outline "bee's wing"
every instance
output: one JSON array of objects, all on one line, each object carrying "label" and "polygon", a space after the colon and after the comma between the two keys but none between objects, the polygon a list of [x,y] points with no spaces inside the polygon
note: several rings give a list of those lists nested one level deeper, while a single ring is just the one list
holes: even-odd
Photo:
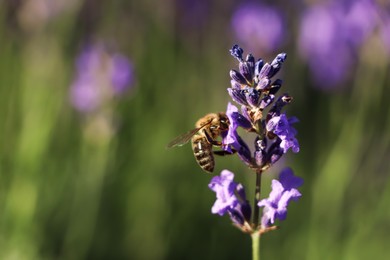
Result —
[{"label": "bee's wing", "polygon": [[193,129],[177,137],[167,144],[166,148],[171,148],[177,146],[181,146],[185,144],[198,132],[203,128],[207,126],[211,123],[212,120],[210,120],[210,121],[200,127]]},{"label": "bee's wing", "polygon": [[196,128],[192,130],[177,137],[170,142],[168,143],[166,147],[169,148],[177,146],[181,146],[187,143],[202,127],[203,129],[203,126],[199,128]]}]

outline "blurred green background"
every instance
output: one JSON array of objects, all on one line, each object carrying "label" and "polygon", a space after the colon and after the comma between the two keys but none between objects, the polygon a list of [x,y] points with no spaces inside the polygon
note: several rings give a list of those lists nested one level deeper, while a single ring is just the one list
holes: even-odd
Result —
[{"label": "blurred green background", "polygon": [[[226,90],[230,85],[229,71],[238,64],[228,53],[232,45],[240,42],[231,25],[232,15],[243,1],[234,0],[194,1],[186,0],[146,1],[80,1],[10,0],[0,2],[0,197],[0,259],[251,259],[250,237],[231,226],[228,216],[220,217],[210,213],[216,196],[206,187],[212,175],[204,174],[194,160],[190,145],[166,151],[165,146],[172,138],[193,128],[195,121],[206,113],[224,111],[230,99]],[[288,92],[295,100],[286,110],[301,120],[296,126],[302,152],[292,154],[269,170],[263,181],[264,195],[269,191],[270,180],[284,164],[291,166],[297,175],[305,179],[301,200],[290,205],[287,221],[280,223],[281,229],[264,235],[261,244],[262,259],[386,259],[390,254],[389,240],[390,228],[390,105],[389,57],[379,37],[382,15],[379,24],[354,53],[355,63],[347,70],[348,78],[333,88],[317,87],[306,61],[300,54],[297,41],[302,10],[321,1],[254,1],[277,7],[284,13],[285,37],[277,49],[264,52],[244,48],[245,53],[250,52],[269,61],[279,52],[287,52],[288,58],[278,76],[285,81],[281,93]],[[105,41],[131,60],[134,66],[134,84],[125,93],[108,100],[103,110],[88,114],[77,112],[70,100],[70,87],[76,75],[75,61],[83,46],[96,41]],[[254,182],[251,172],[234,156],[216,159],[216,174],[226,168],[236,173],[236,179],[245,184],[249,195],[253,194]],[[377,1],[380,8],[389,11],[387,1]]]}]

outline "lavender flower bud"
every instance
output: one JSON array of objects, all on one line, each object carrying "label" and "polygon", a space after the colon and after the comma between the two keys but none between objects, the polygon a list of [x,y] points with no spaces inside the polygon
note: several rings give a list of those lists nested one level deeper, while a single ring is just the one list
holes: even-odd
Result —
[{"label": "lavender flower bud", "polygon": [[265,63],[258,75],[259,80],[260,79],[265,78],[265,77],[270,78],[269,76],[271,73],[272,67],[269,63]]},{"label": "lavender flower bud", "polygon": [[252,54],[248,54],[246,58],[246,62],[251,70],[252,74],[254,71],[255,63],[255,59],[253,55]]},{"label": "lavender flower bud", "polygon": [[259,75],[261,70],[262,69],[264,65],[264,61],[261,59],[260,59],[256,62],[255,67],[255,76]]},{"label": "lavender flower bud", "polygon": [[252,72],[251,68],[248,64],[247,62],[240,62],[239,65],[239,70],[242,75],[243,75],[247,82],[251,82],[252,80]]},{"label": "lavender flower bud", "polygon": [[292,97],[286,94],[282,94],[284,95],[280,96],[268,113],[267,116],[268,119],[272,118],[272,117],[280,115],[281,111],[282,108],[286,105],[292,102]]},{"label": "lavender flower bud", "polygon": [[242,60],[243,49],[238,46],[239,45],[234,45],[230,51],[231,55],[237,59],[237,60],[241,62],[243,59]]},{"label": "lavender flower bud", "polygon": [[270,105],[274,100],[275,96],[271,94],[272,95],[267,95],[262,98],[260,103],[259,108],[263,110],[264,109]]},{"label": "lavender flower bud", "polygon": [[276,147],[272,152],[270,158],[269,157],[269,162],[270,164],[274,164],[281,158],[284,153],[282,148],[278,147]]},{"label": "lavender flower bud", "polygon": [[263,78],[261,78],[258,83],[256,87],[256,89],[261,90],[268,88],[269,84],[270,86],[271,80],[269,78],[265,77]]},{"label": "lavender flower bud", "polygon": [[230,77],[237,82],[243,85],[247,84],[247,82],[243,75],[238,72],[235,70],[231,70],[230,73]]},{"label": "lavender flower bud", "polygon": [[245,93],[246,99],[250,106],[255,107],[255,108],[259,106],[261,99],[260,101],[260,97],[261,93],[255,89],[253,88],[249,88],[247,92]]},{"label": "lavender flower bud", "polygon": [[272,73],[268,75],[270,76],[268,77],[272,77],[280,70],[282,63],[286,60],[287,56],[286,53],[281,53],[276,56],[276,58],[272,61],[271,65],[272,69]]},{"label": "lavender flower bud", "polygon": [[231,85],[233,89],[237,89],[240,90],[241,88],[241,84],[240,84],[236,81],[234,80],[229,81],[231,82]]},{"label": "lavender flower bud", "polygon": [[246,97],[244,93],[244,90],[231,88],[228,88],[228,92],[231,98],[237,103],[241,105],[247,106],[249,105],[246,99]]}]

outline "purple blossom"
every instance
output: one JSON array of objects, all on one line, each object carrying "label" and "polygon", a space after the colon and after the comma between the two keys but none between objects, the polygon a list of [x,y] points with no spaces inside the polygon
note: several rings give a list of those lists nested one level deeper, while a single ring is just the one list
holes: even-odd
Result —
[{"label": "purple blossom", "polygon": [[260,53],[269,53],[279,48],[284,38],[284,23],[281,12],[275,8],[257,3],[245,3],[238,7],[238,8],[234,13],[232,17],[232,26],[237,38],[248,48]]},{"label": "purple blossom", "polygon": [[303,184],[303,179],[294,175],[292,170],[290,168],[286,168],[280,173],[279,180],[272,180],[272,189],[268,198],[259,201],[258,206],[263,208],[262,227],[265,228],[271,224],[275,224],[275,219],[284,220],[287,215],[287,209],[288,203],[292,200],[297,200],[301,197],[301,193],[296,189]]},{"label": "purple blossom", "polygon": [[360,0],[356,1],[351,1],[347,2],[344,6],[345,10],[344,20],[345,32],[345,37],[353,46],[358,47],[363,43],[374,30],[376,26],[376,17],[378,14],[378,8],[375,3],[371,0]]},{"label": "purple blossom", "polygon": [[299,42],[298,42],[301,55],[306,59],[312,72],[317,84],[321,87],[328,88],[336,86],[347,78],[347,74],[352,64],[352,54],[347,43],[340,32],[340,28],[342,16],[341,12],[337,7],[315,6],[305,11],[302,17],[300,29]]},{"label": "purple blossom", "polygon": [[124,56],[120,54],[113,54],[112,57],[111,75],[113,88],[115,93],[118,94],[122,93],[127,90],[128,86],[132,85],[134,82],[134,77],[133,73],[134,69],[133,64]]},{"label": "purple blossom", "polygon": [[251,127],[251,123],[243,116],[238,112],[238,108],[229,102],[227,108],[226,115],[228,116],[230,124],[227,132],[222,141],[224,150],[232,152],[231,151],[231,145],[235,150],[240,150],[241,145],[238,139],[239,137],[237,131],[237,127],[242,127],[248,129],[252,128]]},{"label": "purple blossom", "polygon": [[211,210],[213,214],[218,214],[221,216],[228,213],[234,223],[239,225],[243,225],[245,221],[249,221],[251,212],[250,206],[246,198],[244,187],[240,184],[233,181],[234,177],[233,173],[227,170],[223,170],[219,176],[214,176],[211,180],[209,184],[209,188],[216,193],[217,200],[215,202]]},{"label": "purple blossom", "polygon": [[[239,71],[233,70],[230,71],[231,83],[231,88],[228,88],[228,93],[235,102],[250,109],[263,109],[272,103],[274,99],[274,94],[280,89],[282,81],[279,78],[272,82],[271,78],[275,76],[280,69],[287,56],[285,53],[279,53],[271,63],[264,63],[260,58],[256,63],[254,57],[250,54],[246,56],[245,62],[242,57],[243,51],[238,45],[234,45],[230,51],[231,55],[239,61]],[[263,96],[262,94],[266,89],[269,93]]]},{"label": "purple blossom", "polygon": [[126,90],[133,82],[133,67],[129,60],[120,54],[111,54],[100,44],[87,46],[79,56],[76,61],[76,66],[77,70],[76,77],[71,87],[71,102],[76,109],[82,112],[91,112],[99,108],[104,103],[108,101],[112,96],[120,94]]},{"label": "purple blossom", "polygon": [[283,149],[284,153],[286,153],[290,147],[292,150],[295,153],[299,152],[299,145],[297,140],[295,136],[297,132],[295,128],[291,126],[299,120],[295,117],[293,117],[287,118],[286,114],[282,114],[278,116],[275,116],[268,121],[266,127],[267,131],[272,132],[276,135],[281,139],[280,147]]},{"label": "purple blossom", "polygon": [[320,4],[310,7],[303,13],[300,26],[299,39],[298,44],[300,53],[307,62],[317,84],[320,87],[329,89],[337,87],[347,80],[352,68],[358,48],[362,45],[375,28],[377,7],[371,0],[360,0],[356,1],[335,1],[328,4]]}]

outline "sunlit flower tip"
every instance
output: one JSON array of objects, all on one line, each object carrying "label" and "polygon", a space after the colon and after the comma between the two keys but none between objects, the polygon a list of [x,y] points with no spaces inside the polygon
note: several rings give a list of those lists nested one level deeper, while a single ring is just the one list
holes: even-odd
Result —
[{"label": "sunlit flower tip", "polygon": [[279,68],[280,68],[282,63],[286,60],[287,56],[287,54],[285,53],[282,53],[278,54],[272,62],[271,65],[274,69]]},{"label": "sunlit flower tip", "polygon": [[272,189],[268,198],[259,201],[258,206],[260,207],[264,207],[263,212],[262,221],[262,227],[267,227],[271,225],[269,224],[274,224],[276,219],[283,220],[287,217],[287,209],[288,203],[292,200],[297,200],[301,197],[301,193],[296,189],[303,184],[303,179],[299,177],[295,176],[290,168],[285,168],[281,173],[278,180],[273,180],[271,185]]},{"label": "sunlit flower tip", "polygon": [[240,48],[237,44],[233,46],[231,50],[230,48],[230,54],[234,57],[239,61],[241,62],[243,60],[242,58],[243,50],[244,49]]},{"label": "sunlit flower tip", "polygon": [[285,53],[281,53],[276,56],[276,58],[272,61],[271,65],[272,69],[268,75],[270,78],[274,76],[280,69],[282,65],[282,63],[286,60],[287,56],[287,54]]}]

